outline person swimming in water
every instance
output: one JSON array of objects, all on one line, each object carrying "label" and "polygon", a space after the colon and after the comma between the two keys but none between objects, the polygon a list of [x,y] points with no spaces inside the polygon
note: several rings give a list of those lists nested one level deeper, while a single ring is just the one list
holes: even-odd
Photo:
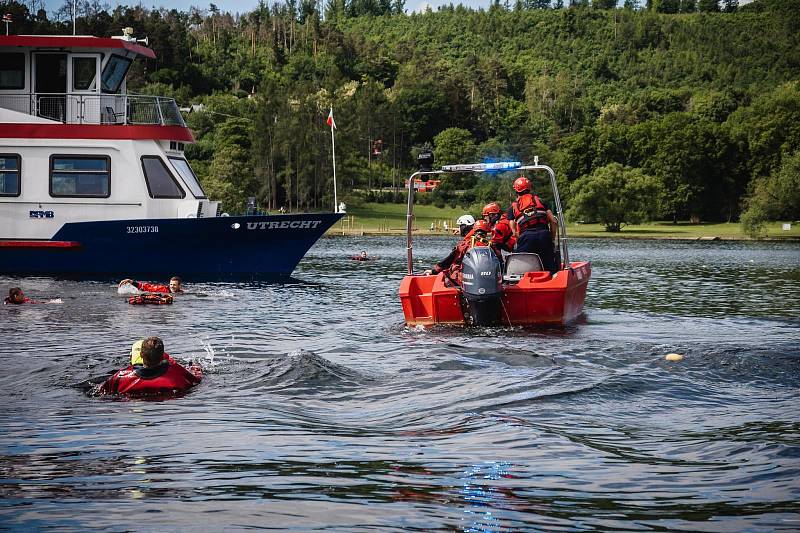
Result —
[{"label": "person swimming in water", "polygon": [[183,393],[200,383],[202,379],[202,371],[199,365],[193,365],[186,369],[165,353],[163,341],[158,337],[153,336],[143,340],[139,347],[135,342],[131,354],[131,365],[118,371],[99,386],[98,393],[108,395],[146,396],[151,395],[161,396],[168,395],[175,395]]},{"label": "person swimming in water", "polygon": [[24,295],[23,291],[18,287],[14,287],[9,289],[9,295],[4,300],[4,305],[12,304],[13,305],[19,305],[25,303],[32,303],[32,301]]},{"label": "person swimming in water", "polygon": [[177,276],[173,276],[170,280],[168,285],[144,282],[131,279],[124,279],[119,283],[119,287],[129,284],[143,292],[166,293],[182,293],[182,282],[181,278]]},{"label": "person swimming in water", "polygon": [[372,258],[368,256],[367,252],[363,249],[360,254],[351,256],[352,261],[353,260],[360,261],[367,261],[372,259]]}]

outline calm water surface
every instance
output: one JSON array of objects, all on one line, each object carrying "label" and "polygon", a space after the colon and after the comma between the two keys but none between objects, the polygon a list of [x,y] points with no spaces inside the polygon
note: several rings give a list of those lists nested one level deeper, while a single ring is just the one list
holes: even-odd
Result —
[{"label": "calm water surface", "polygon": [[[299,531],[763,531],[800,530],[800,244],[651,241],[575,240],[571,256],[593,261],[585,318],[569,329],[406,329],[396,290],[405,270],[403,238],[392,238],[327,238],[319,242],[295,272],[295,281],[283,284],[191,284],[172,306],[130,307],[112,283],[0,278],[0,290],[20,284],[33,299],[60,298],[62,303],[0,308],[0,529],[119,530],[155,531],[265,528]],[[185,397],[162,402],[116,401],[88,396],[74,384],[124,367],[131,342],[153,333],[164,338],[168,352],[181,361],[199,360],[207,370],[204,383]],[[453,241],[428,237],[415,245],[420,269],[446,254]],[[380,259],[362,264],[347,258],[365,248]],[[665,353],[685,353],[682,363],[665,362]]]}]

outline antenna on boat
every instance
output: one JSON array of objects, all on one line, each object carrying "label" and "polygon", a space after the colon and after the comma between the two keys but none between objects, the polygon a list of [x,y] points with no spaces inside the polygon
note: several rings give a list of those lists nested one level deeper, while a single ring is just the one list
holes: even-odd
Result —
[{"label": "antenna on boat", "polygon": [[72,5],[73,25],[73,36],[77,35],[76,34],[76,15],[77,17],[76,10],[76,0],[73,0]]},{"label": "antenna on boat", "polygon": [[8,37],[9,33],[9,26],[12,21],[12,17],[11,13],[4,14],[3,19],[2,19],[6,26],[6,34]]}]

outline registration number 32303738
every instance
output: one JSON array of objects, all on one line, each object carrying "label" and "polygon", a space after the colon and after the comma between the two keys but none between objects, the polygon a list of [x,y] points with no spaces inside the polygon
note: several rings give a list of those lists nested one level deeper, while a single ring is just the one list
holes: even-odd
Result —
[{"label": "registration number 32303738", "polygon": [[126,226],[127,230],[126,233],[131,234],[154,233],[158,233],[160,227],[156,226]]}]

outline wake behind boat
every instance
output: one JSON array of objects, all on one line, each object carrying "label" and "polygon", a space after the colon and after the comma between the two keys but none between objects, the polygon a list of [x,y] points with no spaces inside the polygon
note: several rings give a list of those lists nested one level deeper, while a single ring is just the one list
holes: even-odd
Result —
[{"label": "wake behind boat", "polygon": [[192,279],[288,277],[308,250],[342,215],[326,213],[250,216],[227,216],[207,196],[184,155],[184,144],[195,141],[173,99],[126,93],[126,75],[136,56],[155,57],[153,51],[137,43],[128,30],[122,37],[106,38],[79,36],[0,36],[0,181],[0,274],[92,276],[167,276],[177,273]]}]

